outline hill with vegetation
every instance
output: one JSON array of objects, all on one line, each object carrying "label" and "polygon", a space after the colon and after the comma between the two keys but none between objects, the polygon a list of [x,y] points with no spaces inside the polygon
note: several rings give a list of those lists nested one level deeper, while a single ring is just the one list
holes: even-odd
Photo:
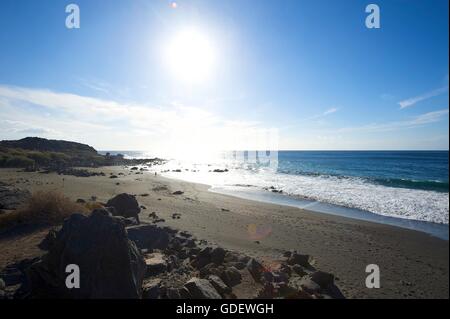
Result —
[{"label": "hill with vegetation", "polygon": [[53,169],[57,170],[69,167],[92,167],[127,164],[132,165],[156,160],[154,159],[130,160],[124,159],[122,155],[104,155],[100,154],[92,147],[88,145],[75,142],[60,140],[51,140],[43,138],[33,137],[28,137],[18,140],[10,140],[0,141],[0,167],[8,167],[32,169],[33,170],[41,168]]}]

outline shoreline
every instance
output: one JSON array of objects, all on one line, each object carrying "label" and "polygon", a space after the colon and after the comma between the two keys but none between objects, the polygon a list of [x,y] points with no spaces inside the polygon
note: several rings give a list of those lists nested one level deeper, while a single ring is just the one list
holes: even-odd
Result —
[{"label": "shoreline", "polygon": [[339,216],[359,220],[397,227],[421,232],[443,240],[449,241],[449,225],[430,222],[413,219],[409,219],[378,214],[354,208],[312,200],[298,198],[284,194],[274,193],[258,189],[254,191],[250,191],[244,187],[240,190],[237,186],[233,189],[221,186],[216,187],[209,184],[209,191],[244,199],[265,203],[276,204],[303,209],[316,213]]},{"label": "shoreline", "polygon": [[[9,169],[0,169],[0,180],[7,182],[16,181],[15,186],[33,191],[40,189],[61,191],[72,199],[97,197],[99,201],[105,202],[114,195],[124,192],[135,194],[139,203],[147,208],[141,212],[141,221],[152,222],[148,216],[153,210],[166,221],[162,224],[188,231],[197,237],[227,248],[270,260],[279,256],[283,251],[294,249],[314,257],[318,267],[339,277],[336,282],[346,297],[351,298],[448,298],[448,263],[449,249],[448,242],[417,231],[327,214],[313,212],[299,208],[253,201],[207,191],[210,186],[177,180],[149,173],[137,174],[121,167],[103,167],[91,170],[105,172],[107,176],[78,177],[53,174],[27,173]],[[365,284],[365,267],[369,264],[379,264],[382,280],[380,289],[366,289]],[[112,180],[107,175],[111,173],[124,175]],[[172,219],[172,213],[181,213],[181,219]],[[178,190],[184,193],[178,196],[172,193]]]}]

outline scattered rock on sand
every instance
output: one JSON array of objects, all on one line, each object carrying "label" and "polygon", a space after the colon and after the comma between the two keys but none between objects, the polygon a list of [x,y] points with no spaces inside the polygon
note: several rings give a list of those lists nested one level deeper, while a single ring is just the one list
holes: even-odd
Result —
[{"label": "scattered rock on sand", "polygon": [[187,238],[191,238],[192,236],[191,234],[185,231],[181,231],[179,232],[180,236]]},{"label": "scattered rock on sand", "polygon": [[208,278],[209,281],[216,290],[223,296],[224,294],[231,293],[232,289],[225,284],[219,276],[215,275],[209,275]]},{"label": "scattered rock on sand", "polygon": [[253,258],[252,258],[248,261],[247,266],[247,268],[250,273],[256,282],[260,282],[261,281],[261,277],[264,271],[264,269],[263,265]]},{"label": "scattered rock on sand", "polygon": [[[150,224],[129,226],[135,219],[121,216],[110,216],[116,214],[113,206],[94,211],[88,218],[77,213],[66,220],[61,230],[52,229],[38,247],[49,252],[43,257],[28,261],[22,267],[14,266],[9,271],[0,270],[0,277],[4,279],[6,284],[6,298],[140,298],[217,298],[235,298],[239,296],[265,298],[344,298],[334,283],[334,275],[314,269],[309,263],[309,256],[287,251],[282,258],[274,260],[273,267],[266,268],[260,261],[245,254],[226,250],[220,247],[213,246],[206,241],[196,239],[188,232]],[[67,276],[64,266],[73,262],[81,267],[81,289],[67,289],[65,283]],[[155,211],[149,216],[155,221],[160,220]],[[28,273],[28,282],[22,273]]]},{"label": "scattered rock on sand", "polygon": [[226,268],[222,274],[221,278],[228,286],[233,287],[241,282],[242,277],[239,271],[239,270],[232,266],[227,268]]},{"label": "scattered rock on sand", "polygon": [[297,275],[302,276],[306,275],[306,273],[303,267],[297,264],[291,267],[292,271],[296,273]]},{"label": "scattered rock on sand", "polygon": [[185,285],[185,286],[190,293],[194,299],[222,299],[222,297],[221,296],[209,281],[205,279],[195,278],[191,278]]},{"label": "scattered rock on sand", "polygon": [[181,215],[180,213],[173,213],[172,215],[172,219],[180,219]]},{"label": "scattered rock on sand", "polygon": [[211,252],[211,261],[216,264],[221,264],[223,263],[226,252],[223,248],[219,247],[215,247]]},{"label": "scattered rock on sand", "polygon": [[137,246],[142,249],[166,249],[169,243],[170,238],[168,232],[167,232],[161,228],[154,225],[141,225],[127,228],[128,235],[129,239],[136,243]]},{"label": "scattered rock on sand", "polygon": [[297,264],[304,267],[310,267],[310,256],[308,255],[303,255],[296,252],[293,252],[290,256],[287,261],[288,264],[293,265]]},{"label": "scattered rock on sand", "polygon": [[157,299],[160,295],[161,281],[162,280],[158,278],[154,278],[150,280],[145,282],[143,286],[143,290],[142,297],[145,299]]},{"label": "scattered rock on sand", "polygon": [[139,224],[139,218],[138,214],[139,214],[141,210],[137,201],[135,197],[131,195],[126,193],[122,193],[109,200],[106,204],[107,207],[114,207],[115,211],[115,215],[122,216],[126,218],[131,217],[137,218],[136,219]]},{"label": "scattered rock on sand", "polygon": [[185,193],[182,191],[178,191],[180,190],[174,192],[171,194],[176,195],[181,195]]},{"label": "scattered rock on sand", "polygon": [[147,256],[146,255],[145,261],[147,268],[147,275],[154,276],[166,271],[168,267],[167,261],[165,259],[163,254],[159,253],[154,253]]},{"label": "scattered rock on sand", "polygon": [[311,279],[312,280],[320,286],[320,287],[325,289],[333,285],[334,283],[334,277],[332,274],[321,271],[316,271],[310,275]]},{"label": "scattered rock on sand", "polygon": [[296,291],[300,290],[304,290],[309,293],[313,294],[314,293],[318,293],[320,290],[320,286],[316,283],[309,277],[305,276],[305,277],[291,277],[288,283],[288,287]]}]

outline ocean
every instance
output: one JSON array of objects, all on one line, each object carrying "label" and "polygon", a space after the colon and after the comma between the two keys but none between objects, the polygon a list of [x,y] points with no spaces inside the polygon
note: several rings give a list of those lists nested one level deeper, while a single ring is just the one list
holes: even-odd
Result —
[{"label": "ocean", "polygon": [[[449,206],[449,151],[278,151],[276,165],[272,167],[243,158],[234,158],[232,153],[225,153],[213,160],[209,159],[186,160],[172,159],[166,165],[151,168],[167,177],[211,185],[211,191],[219,192],[245,198],[305,208],[324,213],[330,213],[420,230],[444,238],[448,238]],[[142,152],[121,152],[130,157],[142,157]],[[218,169],[226,172],[213,172]]]}]

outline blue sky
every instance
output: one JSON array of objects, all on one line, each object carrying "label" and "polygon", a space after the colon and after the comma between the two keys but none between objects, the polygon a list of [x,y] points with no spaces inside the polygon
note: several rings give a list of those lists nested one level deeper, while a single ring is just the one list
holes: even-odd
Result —
[{"label": "blue sky", "polygon": [[[350,0],[334,1],[178,0],[176,8],[167,0],[103,1],[74,1],[80,8],[80,29],[67,29],[65,25],[67,1],[3,0],[0,5],[0,139],[14,139],[31,135],[85,142],[99,149],[147,149],[162,151],[175,146],[179,148],[257,148],[250,134],[276,128],[279,149],[448,149],[448,0],[419,1],[409,0],[370,1]],[[179,75],[171,71],[174,61],[168,58],[165,49],[177,35],[188,29],[195,29],[211,47],[214,62],[208,68],[208,76],[200,82],[181,81]],[[367,29],[365,8],[368,3],[377,3],[381,10],[381,29]]]}]

